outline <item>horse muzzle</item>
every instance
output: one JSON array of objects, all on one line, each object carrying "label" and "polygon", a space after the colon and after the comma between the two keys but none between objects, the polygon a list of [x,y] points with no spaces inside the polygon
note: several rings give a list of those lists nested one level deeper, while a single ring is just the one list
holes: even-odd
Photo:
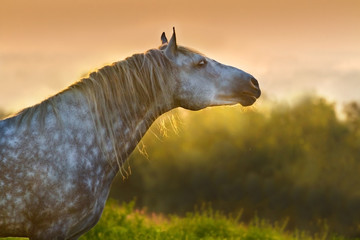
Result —
[{"label": "horse muzzle", "polygon": [[245,86],[242,84],[243,85],[239,88],[237,88],[241,91],[237,91],[236,95],[239,97],[239,103],[243,106],[249,106],[253,104],[261,95],[261,92],[258,81],[253,77],[251,77],[249,81]]}]

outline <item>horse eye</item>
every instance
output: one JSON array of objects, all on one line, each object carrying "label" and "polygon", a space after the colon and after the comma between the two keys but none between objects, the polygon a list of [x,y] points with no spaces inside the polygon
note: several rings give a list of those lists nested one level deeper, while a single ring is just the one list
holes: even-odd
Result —
[{"label": "horse eye", "polygon": [[203,59],[199,61],[197,65],[200,67],[202,67],[206,65],[207,61],[204,59]]}]

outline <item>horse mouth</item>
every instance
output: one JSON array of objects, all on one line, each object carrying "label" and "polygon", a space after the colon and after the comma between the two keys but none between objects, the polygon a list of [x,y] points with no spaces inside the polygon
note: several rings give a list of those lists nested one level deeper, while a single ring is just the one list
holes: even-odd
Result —
[{"label": "horse mouth", "polygon": [[233,105],[238,103],[245,107],[248,106],[250,106],[255,103],[258,98],[259,98],[261,94],[260,89],[258,92],[254,93],[246,92],[242,92],[237,94],[227,95],[218,95],[218,99],[219,99],[225,103],[227,105]]},{"label": "horse mouth", "polygon": [[220,98],[218,98],[221,102],[222,105],[234,105],[239,103],[240,104],[245,107],[250,106],[254,104],[258,98],[257,96],[245,94],[241,96],[217,96]]},{"label": "horse mouth", "polygon": [[240,97],[238,102],[243,106],[246,107],[246,106],[250,106],[255,103],[258,98],[260,97],[260,93],[256,95],[249,93],[245,93],[247,92],[243,93],[242,94]]}]

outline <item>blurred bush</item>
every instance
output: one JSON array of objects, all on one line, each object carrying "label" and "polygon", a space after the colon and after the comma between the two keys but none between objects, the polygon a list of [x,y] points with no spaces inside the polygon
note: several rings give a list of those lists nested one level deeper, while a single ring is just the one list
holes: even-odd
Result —
[{"label": "blurred bush", "polygon": [[149,159],[136,151],[129,157],[133,175],[123,182],[119,176],[112,186],[111,197],[124,201],[136,198],[139,207],[146,207],[151,211],[180,214],[190,210],[204,202],[211,202],[213,207],[228,212],[243,210],[243,219],[248,220],[256,215],[273,221],[288,219],[288,228],[298,228],[318,232],[320,227],[328,227],[335,232],[351,236],[360,236],[360,106],[356,103],[351,103],[344,107],[345,118],[340,120],[335,111],[335,105],[320,97],[306,97],[293,106],[284,105],[258,111],[246,110],[240,107],[212,108],[197,112],[178,111],[180,132],[172,131],[169,123],[164,126],[170,128],[167,132],[167,137],[155,138],[162,133],[155,125],[143,139]]},{"label": "blurred bush", "polygon": [[4,118],[6,115],[1,109],[0,112],[0,119]]}]

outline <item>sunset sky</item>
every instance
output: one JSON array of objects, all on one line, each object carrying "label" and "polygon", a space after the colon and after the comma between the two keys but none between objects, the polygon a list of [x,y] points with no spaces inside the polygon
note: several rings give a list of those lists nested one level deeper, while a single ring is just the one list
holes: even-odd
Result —
[{"label": "sunset sky", "polygon": [[293,0],[229,0],[215,1],[203,0],[199,1],[189,0],[181,1],[161,0],[157,1],[111,0],[63,0],[59,1],[37,0],[0,0],[0,108],[12,113],[35,103],[56,93],[72,83],[88,72],[109,63],[120,60],[132,54],[141,52],[160,46],[160,35],[164,31],[169,35],[175,25],[179,44],[193,48],[220,62],[240,68],[254,75],[259,81],[265,97],[282,101],[288,101],[305,92],[315,93],[341,103],[353,100],[360,101],[360,1],[356,0]]}]

